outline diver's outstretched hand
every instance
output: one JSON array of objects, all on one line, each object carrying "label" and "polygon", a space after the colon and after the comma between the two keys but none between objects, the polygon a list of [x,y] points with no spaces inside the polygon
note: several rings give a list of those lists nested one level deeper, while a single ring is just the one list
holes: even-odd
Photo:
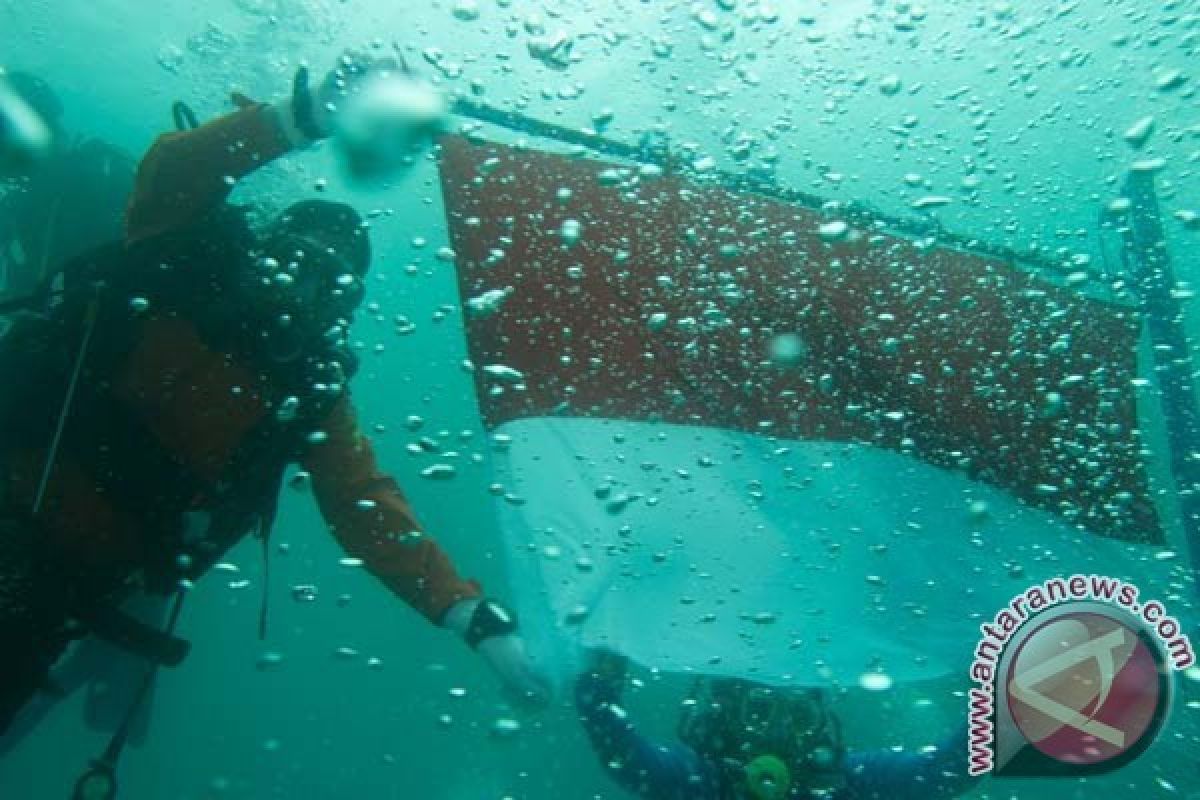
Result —
[{"label": "diver's outstretched hand", "polygon": [[319,83],[311,82],[308,68],[300,67],[295,76],[290,97],[279,109],[285,135],[294,146],[301,147],[333,136],[345,166],[353,177],[386,176],[411,163],[445,127],[447,119],[447,102],[441,92],[417,77],[399,59],[348,49]]},{"label": "diver's outstretched hand", "polygon": [[588,649],[585,670],[599,678],[608,682],[618,682],[624,679],[628,670],[628,658],[613,650],[605,648]]},{"label": "diver's outstretched hand", "polygon": [[473,598],[456,603],[447,613],[443,625],[463,637],[467,644],[477,651],[500,678],[507,692],[518,705],[528,709],[539,709],[545,707],[551,699],[550,683],[531,661],[519,632],[515,614],[496,601]]},{"label": "diver's outstretched hand", "polygon": [[606,648],[589,648],[584,653],[585,658],[583,667],[575,682],[574,693],[577,708],[585,715],[598,713],[607,706],[618,704],[625,688],[629,662],[626,656]]},{"label": "diver's outstretched hand", "polygon": [[338,116],[371,79],[406,74],[405,68],[394,58],[372,56],[361,51],[347,50],[339,58],[334,67],[327,72],[319,84],[312,84],[308,68],[302,67],[297,70],[292,91],[292,109],[297,127],[310,139],[324,139],[336,133]]}]

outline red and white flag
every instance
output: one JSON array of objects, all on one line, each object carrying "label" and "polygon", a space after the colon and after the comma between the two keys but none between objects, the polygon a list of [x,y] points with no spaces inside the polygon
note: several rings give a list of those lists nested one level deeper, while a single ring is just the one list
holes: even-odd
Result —
[{"label": "red and white flag", "polygon": [[448,136],[442,144],[441,176],[482,415],[497,444],[493,465],[505,495],[497,505],[522,611],[532,631],[553,631],[533,644],[566,670],[577,645],[609,645],[651,666],[805,683],[851,680],[876,671],[895,681],[928,677],[967,663],[981,622],[1033,581],[1064,573],[1093,572],[1132,577],[1164,535],[1147,477],[1136,405],[1138,318],[1133,310],[1085,298],[992,258],[912,241],[870,224],[645,169]]}]

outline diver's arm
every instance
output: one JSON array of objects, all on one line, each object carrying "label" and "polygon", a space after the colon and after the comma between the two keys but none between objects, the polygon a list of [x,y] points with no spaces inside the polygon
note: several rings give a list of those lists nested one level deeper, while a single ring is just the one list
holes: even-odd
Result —
[{"label": "diver's arm", "polygon": [[192,130],[161,135],[144,156],[139,166],[126,217],[126,241],[132,243],[184,226],[199,219],[226,199],[239,179],[290,151],[294,147],[285,120],[285,112],[273,106],[244,100],[240,109]]},{"label": "diver's arm", "polygon": [[838,800],[942,800],[959,796],[969,790],[976,780],[967,773],[967,728],[965,723],[931,752],[898,752],[890,750],[850,753],[846,760],[845,768],[847,781],[843,790],[837,794]]},{"label": "diver's arm", "polygon": [[376,70],[400,69],[396,61],[389,58],[378,58],[347,52],[318,86],[310,86],[308,68],[298,69],[288,97],[273,104],[257,103],[237,93],[233,99],[240,109],[192,130],[160,135],[140,163],[126,218],[126,241],[130,244],[196,222],[226,199],[239,179],[298,147],[305,147],[330,135],[341,99],[351,87]]},{"label": "diver's arm", "polygon": [[716,800],[719,796],[717,770],[699,757],[695,751],[681,743],[657,744],[639,733],[619,706],[621,687],[625,677],[624,660],[612,654],[603,654],[600,663],[582,674],[575,684],[575,699],[580,718],[596,754],[621,786],[645,800]]},{"label": "diver's arm", "polygon": [[312,474],[312,486],[321,511],[337,539],[351,556],[361,558],[366,568],[407,603],[435,623],[441,623],[448,610],[461,600],[477,597],[481,591],[477,583],[460,578],[449,557],[436,542],[424,535],[417,519],[394,480],[380,471],[368,440],[358,428],[348,396],[338,402],[323,425],[324,441],[311,446],[303,466]]},{"label": "diver's arm", "polygon": [[527,654],[515,614],[496,601],[481,599],[477,582],[461,579],[448,556],[436,542],[424,535],[412,511],[393,479],[380,472],[367,438],[359,431],[348,396],[341,398],[323,425],[324,441],[313,445],[303,463],[312,474],[313,488],[322,514],[347,552],[363,560],[364,566],[392,591],[429,620],[458,634],[495,672],[515,702],[532,707],[543,705],[549,698],[549,684]]}]

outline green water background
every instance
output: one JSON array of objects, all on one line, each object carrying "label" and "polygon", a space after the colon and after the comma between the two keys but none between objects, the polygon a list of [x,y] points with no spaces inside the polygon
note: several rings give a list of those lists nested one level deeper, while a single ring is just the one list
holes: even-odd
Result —
[{"label": "green water background", "polygon": [[[695,4],[718,14],[718,31],[696,21],[691,3],[602,0],[554,3],[480,1],[477,21],[459,21],[451,3],[268,0],[39,2],[0,1],[0,60],[43,75],[62,92],[70,130],[103,137],[139,154],[168,123],[170,102],[186,98],[204,118],[221,112],[232,89],[266,100],[282,95],[301,60],[320,70],[345,46],[398,43],[415,66],[453,90],[478,80],[487,101],[580,128],[605,107],[615,112],[609,134],[629,141],[650,126],[664,125],[672,142],[734,169],[721,134],[744,131],[778,152],[780,183],[904,214],[919,196],[938,193],[956,199],[937,216],[948,229],[1022,248],[1034,245],[1103,261],[1096,220],[1134,159],[1166,157],[1160,180],[1165,212],[1200,206],[1197,3],[1073,2],[953,3],[777,2],[778,22],[743,23],[750,2],[723,13],[715,2]],[[568,706],[526,718],[513,738],[493,736],[494,720],[512,715],[483,666],[446,633],[433,629],[340,557],[306,496],[288,493],[275,537],[291,551],[273,559],[271,627],[267,643],[256,640],[260,561],[253,544],[230,554],[251,585],[234,590],[227,575],[213,574],[195,592],[182,622],[196,649],[185,666],[162,677],[149,744],[128,754],[122,767],[124,798],[578,798],[623,796],[596,765]],[[452,266],[435,258],[447,240],[435,167],[425,160],[394,188],[370,190],[345,186],[327,148],[297,155],[248,182],[238,197],[276,207],[328,185],[323,195],[388,212],[372,224],[376,258],[368,299],[380,305],[379,320],[365,314],[353,332],[366,351],[355,394],[365,424],[386,427],[376,440],[381,462],[398,477],[427,526],[454,555],[463,570],[506,596],[501,554],[487,507],[487,472],[468,457],[485,450],[465,358]],[[1101,782],[984,783],[979,796],[1033,798],[1103,795],[1197,796],[1197,712],[1184,704],[1197,693],[1186,683],[1161,742],[1136,765]],[[961,717],[963,684],[946,683],[842,700],[851,745],[927,745]],[[64,798],[76,772],[103,746],[103,737],[82,730],[75,700],[0,765],[0,797]],[[415,413],[425,420],[423,435],[445,431],[462,457],[453,483],[427,483],[417,473],[431,462],[409,455],[404,420]],[[580,62],[563,73],[544,68],[525,51],[532,19],[576,35]],[[647,677],[647,688],[629,700],[649,729],[668,734],[684,681]],[[1167,228],[1180,279],[1196,278],[1196,235],[1168,217]],[[1130,123],[1154,114],[1158,128],[1143,152],[1135,153],[1120,137]],[[1190,76],[1182,88],[1156,90],[1155,71],[1174,68]],[[301,582],[320,587],[316,603],[294,604],[286,588]],[[284,656],[278,667],[264,672],[256,665],[265,650]],[[417,323],[413,335],[395,335],[396,314]],[[894,96],[879,89],[890,74],[901,80]],[[338,647],[355,647],[358,659],[334,658]],[[1152,393],[1146,393],[1146,424],[1154,429]],[[909,187],[908,173],[920,174],[929,185]]]}]

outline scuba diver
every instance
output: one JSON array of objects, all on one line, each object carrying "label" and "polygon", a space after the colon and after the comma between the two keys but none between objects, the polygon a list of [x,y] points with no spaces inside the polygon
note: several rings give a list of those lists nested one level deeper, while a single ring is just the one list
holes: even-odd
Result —
[{"label": "scuba diver", "polygon": [[7,138],[9,146],[0,148],[0,306],[37,293],[68,260],[102,244],[121,238],[124,211],[133,183],[136,160],[114,146],[94,138],[72,138],[62,126],[63,106],[55,91],[43,79],[26,71],[0,72],[0,136]]},{"label": "scuba diver", "polygon": [[[101,244],[121,238],[125,206],[132,188],[136,161],[122,151],[96,138],[73,139],[64,131],[62,102],[46,81],[31,73],[19,71],[7,72],[0,68],[0,336],[12,321],[6,314],[40,306],[66,261]],[[137,691],[140,658],[92,637],[76,645],[54,671],[55,694],[43,693],[26,707],[10,735],[0,736],[0,758],[39,722],[61,698],[82,689],[85,695],[85,717],[90,727],[111,732],[118,726]],[[166,620],[169,598],[146,596],[129,600],[143,619]],[[132,727],[129,741],[141,745],[147,735],[151,697],[146,697]]]},{"label": "scuba diver", "polygon": [[610,651],[593,651],[592,661],[574,685],[577,709],[594,750],[622,787],[645,800],[789,800],[797,798],[823,797],[838,800],[935,800],[965,793],[975,780],[966,774],[966,726],[947,742],[930,753],[848,752],[843,744],[840,727],[821,690],[778,689],[736,678],[704,679],[677,724],[680,741],[667,744],[651,741],[637,731],[620,705],[628,660]]},{"label": "scuba diver", "polygon": [[[290,99],[270,105],[234,95],[239,110],[192,130],[160,136],[141,161],[128,209],[125,238],[72,260],[63,271],[63,288],[42,313],[22,313],[0,343],[0,373],[21,376],[0,393],[0,647],[0,733],[33,695],[50,684],[51,669],[70,643],[91,634],[143,656],[149,666],[143,690],[152,684],[153,666],[178,664],[188,646],[173,633],[185,590],[248,533],[259,536],[266,559],[268,536],[287,468],[300,465],[291,483],[310,487],[321,513],[342,547],[401,599],[432,622],[456,633],[492,667],[511,694],[532,705],[546,700],[546,684],[527,657],[514,615],[459,574],[444,550],[425,533],[394,480],[382,473],[357,422],[348,386],[357,363],[347,344],[348,328],[363,298],[372,254],[367,224],[346,204],[315,200],[296,203],[260,229],[250,225],[245,210],[226,202],[238,179],[288,153],[331,135],[339,108],[369,75],[388,74],[393,62],[342,59],[320,86],[309,86],[307,69],[298,71]],[[114,797],[116,759],[129,732],[125,723],[77,787],[77,796]],[[167,623],[161,629],[122,611],[126,599],[147,592],[174,597]],[[427,144],[437,129],[433,117],[410,145]]]}]

